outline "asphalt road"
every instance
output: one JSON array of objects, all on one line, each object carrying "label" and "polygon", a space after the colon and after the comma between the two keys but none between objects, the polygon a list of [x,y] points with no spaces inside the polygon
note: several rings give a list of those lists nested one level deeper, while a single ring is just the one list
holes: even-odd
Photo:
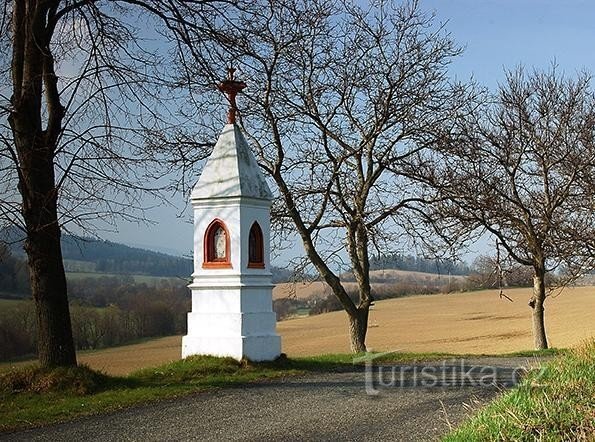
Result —
[{"label": "asphalt road", "polygon": [[405,441],[436,440],[470,413],[496,396],[498,392],[514,383],[517,367],[535,363],[522,358],[467,360],[465,365],[453,360],[412,366],[374,366],[367,374],[359,367],[336,373],[315,373],[304,376],[223,389],[143,406],[105,415],[83,418],[70,422],[13,433],[0,434],[0,441],[143,441],[188,440],[214,441],[235,440],[265,441],[330,440],[400,440]]}]

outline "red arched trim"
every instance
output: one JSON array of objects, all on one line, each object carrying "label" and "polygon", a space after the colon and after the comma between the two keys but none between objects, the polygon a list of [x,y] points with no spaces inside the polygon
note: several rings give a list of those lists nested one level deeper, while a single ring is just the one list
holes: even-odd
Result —
[{"label": "red arched trim", "polygon": [[248,244],[248,268],[265,268],[264,257],[264,249],[263,234],[259,224],[255,221],[252,226],[249,233]]},{"label": "red arched trim", "polygon": [[[205,232],[203,244],[203,268],[210,268],[215,269],[228,268],[232,268],[230,257],[230,237],[229,232],[224,222],[219,219],[214,219],[207,228]],[[215,234],[217,233],[219,229],[223,230],[225,238],[225,257],[216,256]]]}]

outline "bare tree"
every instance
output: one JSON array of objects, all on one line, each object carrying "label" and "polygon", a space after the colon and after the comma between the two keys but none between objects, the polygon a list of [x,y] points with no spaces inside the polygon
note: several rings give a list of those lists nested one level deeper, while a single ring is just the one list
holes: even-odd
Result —
[{"label": "bare tree", "polygon": [[474,117],[447,131],[441,141],[442,152],[424,156],[420,155],[412,164],[411,172],[427,183],[443,201],[435,206],[434,218],[441,221],[453,220],[473,228],[485,230],[496,237],[513,261],[533,269],[533,292],[529,304],[532,310],[534,342],[536,350],[548,348],[544,317],[544,303],[547,297],[546,275],[557,270],[563,271],[566,281],[570,281],[594,266],[595,226],[595,199],[589,183],[593,182],[593,166],[595,159],[595,100],[590,85],[590,76],[582,73],[576,78],[566,78],[553,67],[550,71],[527,74],[521,69],[509,72],[497,95],[473,113]]},{"label": "bare tree", "polygon": [[[348,316],[351,347],[354,352],[364,352],[369,310],[373,302],[370,285],[370,253],[395,249],[422,232],[422,225],[413,219],[424,201],[401,172],[402,161],[432,145],[434,128],[458,110],[466,89],[448,80],[447,69],[450,61],[461,52],[441,25],[436,24],[432,15],[421,11],[415,1],[398,4],[389,0],[369,7],[359,7],[348,1],[311,0],[263,1],[247,15],[238,13],[235,31],[238,37],[220,56],[222,60],[232,60],[249,86],[240,101],[241,122],[259,156],[261,165],[275,183],[279,196],[273,208],[277,228],[298,234],[309,260],[340,301]],[[357,301],[351,299],[340,279],[340,270],[352,269],[358,285]]]},{"label": "bare tree", "polygon": [[[200,50],[201,41],[214,37],[216,21],[225,21],[220,9],[233,2],[205,0],[116,0],[108,2],[89,0],[15,0],[3,2],[0,26],[0,111],[2,119],[0,130],[0,215],[3,226],[17,226],[24,232],[32,292],[36,304],[39,361],[44,366],[71,365],[76,363],[69,312],[65,275],[60,246],[61,227],[75,225],[87,230],[90,224],[103,228],[112,226],[116,217],[134,221],[145,219],[140,201],[141,193],[148,192],[157,198],[162,187],[162,173],[154,167],[160,160],[155,151],[144,150],[142,135],[147,128],[185,122],[174,113],[176,96],[174,87],[186,73],[179,49],[192,39],[191,55]],[[170,55],[179,62],[174,70]]]},{"label": "bare tree", "polygon": [[504,299],[504,289],[508,287],[528,287],[533,285],[533,273],[531,269],[518,263],[509,257],[502,258],[499,253],[495,256],[481,255],[474,260],[470,274],[467,278],[468,285],[474,289],[492,289],[497,288],[501,291],[500,295]]}]

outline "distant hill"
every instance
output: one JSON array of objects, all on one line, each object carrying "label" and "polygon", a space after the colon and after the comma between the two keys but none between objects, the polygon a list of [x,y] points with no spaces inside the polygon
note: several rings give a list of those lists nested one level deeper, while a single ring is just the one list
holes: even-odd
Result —
[{"label": "distant hill", "polygon": [[[67,272],[78,273],[117,274],[128,275],[145,275],[157,277],[189,277],[193,271],[193,263],[191,258],[179,257],[135,247],[132,247],[109,241],[63,234],[61,243],[64,262]],[[22,233],[15,229],[4,229],[0,234],[0,241],[7,242],[11,253],[15,259],[24,260],[23,242]],[[272,267],[273,283],[288,281],[292,274],[290,270]]]},{"label": "distant hill", "polygon": [[[128,246],[109,241],[63,234],[61,244],[66,270],[73,272],[107,273],[116,274],[133,274],[168,277],[186,276],[191,274],[193,269],[192,259],[172,256],[166,254]],[[2,232],[1,238],[8,241],[12,254],[18,257],[24,257],[22,234],[17,231],[7,232],[6,230]]]},{"label": "distant hill", "polygon": [[[112,242],[96,240],[85,238],[76,238],[72,236],[64,236],[62,240],[62,250],[67,271],[88,271],[100,273],[133,274],[168,277],[187,276],[191,274],[193,270],[192,259],[188,258],[178,257]],[[92,263],[92,268],[81,268],[81,263]]]},{"label": "distant hill", "polygon": [[[192,259],[184,257],[179,257],[108,241],[62,234],[62,250],[66,272],[85,273],[136,275],[144,275],[156,277],[180,277],[185,278],[191,275],[193,271]],[[391,269],[447,275],[465,275],[469,273],[468,265],[445,261],[440,261],[395,254],[371,259],[371,270]],[[15,229],[5,229],[0,232],[0,240],[8,243],[12,255],[16,258],[24,259],[22,232]],[[291,269],[272,267],[273,283],[287,282],[292,279],[293,273]]]}]

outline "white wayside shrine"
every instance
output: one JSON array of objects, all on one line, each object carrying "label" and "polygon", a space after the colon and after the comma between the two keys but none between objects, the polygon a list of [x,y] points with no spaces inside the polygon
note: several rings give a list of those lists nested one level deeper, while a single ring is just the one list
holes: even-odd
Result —
[{"label": "white wayside shrine", "polygon": [[254,361],[264,361],[276,359],[281,354],[281,338],[276,332],[276,317],[272,309],[272,289],[270,265],[270,210],[272,195],[247,142],[235,122],[235,96],[246,84],[233,79],[233,70],[230,69],[229,76],[218,88],[228,94],[231,106],[226,124],[190,197],[194,212],[194,265],[193,282],[189,287],[192,291],[192,311],[188,315],[188,334],[182,338],[182,357],[199,354],[204,355],[228,356],[238,359],[245,358]]}]

